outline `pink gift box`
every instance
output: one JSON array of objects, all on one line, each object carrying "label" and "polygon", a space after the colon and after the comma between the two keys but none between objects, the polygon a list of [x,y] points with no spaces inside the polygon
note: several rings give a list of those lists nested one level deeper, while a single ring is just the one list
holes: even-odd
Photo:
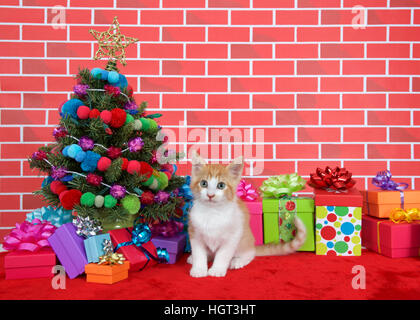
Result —
[{"label": "pink gift box", "polygon": [[262,245],[263,243],[263,231],[262,210],[262,201],[256,200],[258,201],[245,201],[243,202],[247,205],[250,215],[250,226],[253,234],[255,238],[255,245]]}]

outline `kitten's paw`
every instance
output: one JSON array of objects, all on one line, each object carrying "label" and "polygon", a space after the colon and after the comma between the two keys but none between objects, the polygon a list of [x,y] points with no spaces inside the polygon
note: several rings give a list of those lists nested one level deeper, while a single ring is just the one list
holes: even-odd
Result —
[{"label": "kitten's paw", "polygon": [[238,269],[242,268],[247,264],[244,260],[240,258],[235,257],[231,260],[230,264],[229,269]]},{"label": "kitten's paw", "polygon": [[190,276],[195,277],[206,277],[208,273],[207,274],[207,269],[203,268],[192,267],[190,271]]},{"label": "kitten's paw", "polygon": [[192,254],[189,254],[191,255],[187,258],[187,262],[188,264],[192,264]]},{"label": "kitten's paw", "polygon": [[208,274],[209,276],[218,277],[223,277],[225,276],[227,271],[226,269],[212,267],[208,270]]}]

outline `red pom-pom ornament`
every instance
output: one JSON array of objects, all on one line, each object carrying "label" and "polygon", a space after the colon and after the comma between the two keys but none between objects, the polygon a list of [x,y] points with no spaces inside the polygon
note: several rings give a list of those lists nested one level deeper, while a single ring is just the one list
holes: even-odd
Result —
[{"label": "red pom-pom ornament", "polygon": [[107,153],[108,157],[112,159],[115,159],[120,157],[121,155],[121,148],[119,148],[111,146],[111,147],[108,148]]},{"label": "red pom-pom ornament", "polygon": [[150,191],[144,191],[140,197],[140,199],[142,204],[149,205],[154,203],[154,194]]},{"label": "red pom-pom ornament", "polygon": [[139,174],[145,176],[146,178],[146,180],[150,178],[153,173],[153,168],[146,162],[140,162],[141,165],[140,172]]},{"label": "red pom-pom ornament", "polygon": [[97,109],[92,109],[91,111],[90,109],[89,118],[91,119],[100,117],[100,113],[101,114],[99,110]]},{"label": "red pom-pom ornament", "polygon": [[90,111],[91,111],[89,107],[85,106],[80,106],[77,110],[77,116],[81,119],[88,119],[89,117]]},{"label": "red pom-pom ornament", "polygon": [[127,115],[125,111],[119,108],[116,108],[111,111],[112,117],[112,118],[109,124],[110,124],[111,127],[115,128],[119,128],[123,126],[126,120]]},{"label": "red pom-pom ornament", "polygon": [[136,174],[140,175],[140,171],[141,167],[140,162],[136,160],[130,160],[132,161],[128,161],[127,168],[127,172],[131,174],[138,173]]},{"label": "red pom-pom ornament", "polygon": [[100,176],[92,173],[89,173],[86,178],[86,180],[90,185],[94,186],[98,187],[97,186],[101,185],[102,179],[104,179]]},{"label": "red pom-pom ornament", "polygon": [[110,167],[112,160],[107,157],[101,157],[98,162],[97,165],[98,170],[101,171],[105,171]]},{"label": "red pom-pom ornament", "polygon": [[111,122],[112,118],[112,114],[111,112],[107,110],[103,110],[100,114],[100,117],[104,123],[109,124]]},{"label": "red pom-pom ornament", "polygon": [[60,195],[63,191],[67,190],[67,187],[60,181],[56,180],[51,182],[50,187],[51,192],[52,192],[57,195]]},{"label": "red pom-pom ornament", "polygon": [[72,190],[67,190],[61,193],[60,193],[59,197],[62,207],[67,210],[72,210],[74,206],[80,204],[80,199],[82,195],[81,191],[80,191],[76,189],[70,189]]},{"label": "red pom-pom ornament", "polygon": [[127,158],[122,158],[123,161],[121,169],[123,170],[127,170],[129,161],[128,160]]}]

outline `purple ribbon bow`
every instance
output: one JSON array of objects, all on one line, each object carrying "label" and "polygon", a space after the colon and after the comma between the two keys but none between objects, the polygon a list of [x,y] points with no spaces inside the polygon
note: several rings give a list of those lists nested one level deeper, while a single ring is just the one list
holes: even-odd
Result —
[{"label": "purple ribbon bow", "polygon": [[376,176],[372,180],[372,184],[382,189],[383,190],[396,191],[400,191],[404,190],[409,187],[407,183],[398,183],[392,180],[391,179],[392,175],[390,171],[386,170],[387,171],[382,171],[378,172]]}]

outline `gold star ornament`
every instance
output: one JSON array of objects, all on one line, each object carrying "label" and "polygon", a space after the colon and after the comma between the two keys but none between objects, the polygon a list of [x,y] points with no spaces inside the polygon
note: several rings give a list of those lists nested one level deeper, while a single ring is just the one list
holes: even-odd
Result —
[{"label": "gold star ornament", "polygon": [[88,30],[98,42],[100,48],[95,52],[94,60],[100,59],[104,57],[109,57],[109,61],[106,70],[117,70],[116,65],[117,60],[124,66],[126,65],[125,54],[125,50],[129,45],[138,41],[138,39],[132,37],[128,37],[124,35],[120,32],[119,24],[117,16],[115,16],[112,24],[108,30],[103,32],[96,31],[92,29]]}]

